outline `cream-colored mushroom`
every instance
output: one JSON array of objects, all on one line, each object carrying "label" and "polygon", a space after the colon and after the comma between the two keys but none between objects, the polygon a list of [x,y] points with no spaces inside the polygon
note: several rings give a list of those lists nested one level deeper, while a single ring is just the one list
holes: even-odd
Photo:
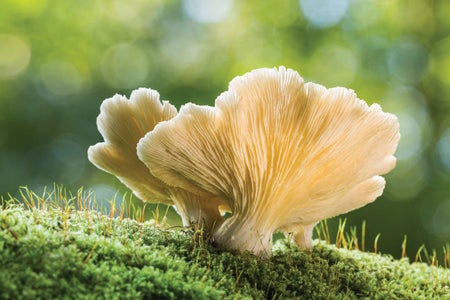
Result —
[{"label": "cream-colored mushroom", "polygon": [[270,254],[272,234],[277,231],[294,231],[296,241],[301,247],[310,248],[313,228],[318,221],[353,210],[373,201],[382,194],[386,182],[380,176],[390,171],[395,165],[394,153],[399,139],[399,126],[396,116],[382,111],[379,105],[375,104],[369,107],[363,100],[358,99],[352,90],[341,88],[328,89],[318,84],[304,82],[297,72],[281,67],[277,69],[258,69],[232,80],[227,91],[219,96],[213,108],[188,104],[182,107],[179,114],[169,121],[161,123],[141,140],[138,146],[138,155],[157,177],[171,185],[194,191],[199,194],[218,197],[227,200],[233,213],[214,233],[215,242],[221,248],[252,252],[262,256]]},{"label": "cream-colored mushroom", "polygon": [[145,201],[163,203],[175,206],[177,211],[181,216],[184,225],[188,225],[192,222],[204,220],[207,228],[211,228],[223,221],[218,209],[220,201],[211,197],[207,199],[176,187],[170,187],[151,174],[143,162],[138,159],[136,147],[140,139],[158,123],[173,118],[177,113],[177,109],[166,101],[160,102],[158,92],[150,89],[141,88],[132,92],[129,100],[123,96],[117,95],[104,101],[101,106],[101,112],[97,119],[97,126],[105,141],[90,147],[88,151],[88,159],[99,168],[116,176],[140,198]]}]

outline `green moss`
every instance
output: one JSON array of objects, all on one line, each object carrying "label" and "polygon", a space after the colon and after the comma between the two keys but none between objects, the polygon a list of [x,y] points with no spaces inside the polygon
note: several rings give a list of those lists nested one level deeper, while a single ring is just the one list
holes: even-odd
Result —
[{"label": "green moss", "polygon": [[450,297],[450,270],[421,264],[411,264],[406,260],[395,260],[391,257],[341,249],[322,243],[317,244],[311,252],[303,252],[282,241],[275,244],[273,256],[264,261],[248,254],[242,255],[219,251],[206,243],[200,231],[191,229],[161,229],[152,222],[139,223],[133,220],[117,218],[113,219],[93,211],[50,208],[42,209],[26,209],[19,205],[9,203],[0,210],[0,299],[53,299],[57,298],[78,299],[287,299],[421,299]]}]

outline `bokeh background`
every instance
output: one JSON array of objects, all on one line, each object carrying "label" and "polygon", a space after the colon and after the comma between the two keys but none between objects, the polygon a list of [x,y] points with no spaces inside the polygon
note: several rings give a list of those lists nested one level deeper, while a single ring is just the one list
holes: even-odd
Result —
[{"label": "bokeh background", "polygon": [[367,221],[366,244],[368,249],[377,233],[382,233],[378,242],[378,250],[399,257],[404,234],[408,236],[407,249],[411,258],[422,243],[440,252],[450,238],[450,1],[444,0],[332,0],[284,0],[270,1],[248,0],[97,0],[60,1],[52,0],[3,0],[0,9],[0,194],[4,197],[17,194],[19,186],[26,185],[37,191],[56,182],[76,191],[81,185],[96,192],[98,199],[120,199],[129,191],[112,176],[96,169],[87,160],[86,149],[102,139],[94,124],[102,100],[117,93],[127,95],[137,87],[152,87],[177,106],[189,101],[201,104],[212,104],[233,77],[256,68],[284,65],[299,71],[306,80],[320,83],[328,87],[345,86],[356,90],[359,97],[370,103],[377,102],[387,111],[397,114],[401,124],[402,139],[397,153],[398,167],[386,177],[388,184],[384,195],[373,204],[346,215],[349,225],[360,225],[363,219]]}]

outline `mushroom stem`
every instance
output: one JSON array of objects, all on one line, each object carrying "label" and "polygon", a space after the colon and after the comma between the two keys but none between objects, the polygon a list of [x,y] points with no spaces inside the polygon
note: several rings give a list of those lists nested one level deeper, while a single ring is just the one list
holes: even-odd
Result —
[{"label": "mushroom stem", "polygon": [[261,226],[264,222],[241,216],[234,215],[226,220],[222,224],[213,235],[214,243],[217,247],[227,250],[238,250],[241,252],[247,251],[261,257],[268,257],[271,253],[271,247],[272,237],[274,230],[265,226]]},{"label": "mushroom stem", "polygon": [[222,224],[223,220],[218,207],[220,202],[217,198],[213,198],[207,199],[184,190],[180,189],[174,189],[170,191],[169,195],[174,204],[175,209],[181,217],[184,226],[189,226],[196,222],[199,226],[204,226],[205,230],[209,233]]},{"label": "mushroom stem", "polygon": [[285,228],[282,230],[285,234],[285,236],[290,236],[290,234],[293,234],[292,239],[293,241],[299,248],[304,249],[311,249],[312,247],[312,240],[313,230],[317,222],[307,225],[298,225],[291,227],[288,229]]}]

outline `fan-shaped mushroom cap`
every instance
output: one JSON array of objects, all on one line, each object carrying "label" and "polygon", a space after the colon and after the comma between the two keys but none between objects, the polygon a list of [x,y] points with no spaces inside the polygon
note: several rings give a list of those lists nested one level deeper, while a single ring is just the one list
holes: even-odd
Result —
[{"label": "fan-shaped mushroom cap", "polygon": [[152,130],[157,123],[173,118],[177,113],[177,109],[166,101],[161,104],[158,92],[150,89],[141,88],[132,92],[129,100],[125,97],[117,94],[113,97],[105,100],[100,107],[101,112],[97,119],[97,126],[105,141],[88,148],[88,159],[99,168],[118,177],[120,181],[130,188],[138,197],[145,201],[173,204],[165,189],[165,185],[151,174],[146,166],[137,158],[136,147],[138,142],[146,133]]},{"label": "fan-shaped mushroom cap", "polygon": [[116,176],[140,198],[145,201],[157,203],[174,204],[182,218],[183,224],[187,225],[193,221],[201,221],[200,217],[205,220],[208,226],[221,221],[221,217],[218,208],[218,199],[202,199],[198,196],[175,187],[170,187],[151,174],[147,167],[137,156],[136,147],[140,139],[148,132],[152,130],[159,122],[171,119],[177,114],[177,109],[166,101],[160,102],[158,92],[154,90],[141,88],[132,92],[129,100],[123,96],[117,95],[104,101],[101,106],[101,112],[97,119],[97,126],[105,141],[92,146],[88,150],[88,159],[99,168]]},{"label": "fan-shaped mushroom cap", "polygon": [[390,171],[395,165],[394,153],[399,139],[399,126],[396,116],[383,112],[377,104],[370,106],[358,98],[352,90],[341,88],[328,89],[318,84],[304,82],[297,72],[281,67],[277,69],[258,69],[232,80],[228,91],[219,96],[213,108],[198,106],[191,104],[183,106],[177,117],[160,124],[143,138],[138,146],[138,155],[157,177],[171,185],[194,191],[199,194],[218,197],[227,200],[233,213],[217,230],[214,235],[215,241],[221,248],[245,250],[261,255],[270,253],[272,233],[276,231],[295,230],[297,243],[303,247],[310,247],[313,226],[320,220],[353,210],[373,201],[382,194],[385,183],[381,175]]}]

